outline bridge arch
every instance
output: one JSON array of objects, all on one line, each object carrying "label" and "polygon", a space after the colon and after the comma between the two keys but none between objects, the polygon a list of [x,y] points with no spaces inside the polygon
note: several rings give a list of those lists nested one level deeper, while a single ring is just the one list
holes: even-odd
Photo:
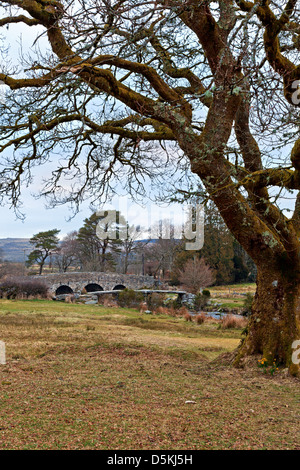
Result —
[{"label": "bridge arch", "polygon": [[92,292],[103,291],[104,289],[99,284],[95,283],[91,283],[87,284],[84,288],[86,291],[87,292]]},{"label": "bridge arch", "polygon": [[60,285],[56,290],[55,294],[57,295],[72,294],[74,293],[71,287],[67,285]]},{"label": "bridge arch", "polygon": [[122,290],[127,289],[125,288],[127,287],[122,284],[118,284],[112,289],[115,290]]}]

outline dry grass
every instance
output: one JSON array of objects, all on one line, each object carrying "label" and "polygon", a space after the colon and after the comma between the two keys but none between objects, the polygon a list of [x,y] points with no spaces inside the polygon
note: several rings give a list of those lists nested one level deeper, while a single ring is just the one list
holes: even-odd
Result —
[{"label": "dry grass", "polygon": [[189,315],[189,310],[185,307],[184,306],[180,307],[180,308],[176,310],[179,316],[180,315],[186,317],[184,316]]},{"label": "dry grass", "polygon": [[[280,371],[272,377],[263,373],[256,365],[238,370],[211,360],[217,358],[220,353],[233,351],[240,342],[241,330],[220,330],[217,322],[209,321],[199,325],[194,322],[187,322],[182,318],[159,315],[146,315],[135,310],[107,308],[97,305],[82,305],[43,301],[2,301],[0,303],[0,337],[7,345],[7,365],[0,367],[0,449],[167,449],[299,449],[299,381],[284,376]],[[195,401],[193,405],[185,404],[188,400]]]},{"label": "dry grass", "polygon": [[189,322],[192,322],[193,317],[189,313],[185,313],[184,315],[184,319]]},{"label": "dry grass", "polygon": [[235,284],[222,286],[218,286],[210,287],[209,289],[211,293],[211,295],[215,294],[234,295],[235,292],[240,293],[254,293],[256,289],[256,283],[245,283],[243,284]]},{"label": "dry grass", "polygon": [[222,317],[220,321],[221,328],[224,329],[234,329],[232,328],[244,329],[247,325],[248,322],[246,318],[232,315],[227,315],[223,317]]},{"label": "dry grass", "polygon": [[207,322],[207,316],[203,313],[199,314],[198,314],[195,319],[195,320],[198,325],[203,324],[206,320]]},{"label": "dry grass", "polygon": [[[188,320],[188,321],[192,321],[192,317],[189,313],[189,310],[185,307],[183,306],[179,308],[169,307],[159,306],[152,312],[159,315],[168,315],[174,317],[182,317]],[[191,319],[188,318],[191,317]]]},{"label": "dry grass", "polygon": [[178,316],[179,314],[178,310],[177,310],[172,307],[163,307],[161,306],[156,309],[152,312],[158,315],[168,315],[174,317]]}]

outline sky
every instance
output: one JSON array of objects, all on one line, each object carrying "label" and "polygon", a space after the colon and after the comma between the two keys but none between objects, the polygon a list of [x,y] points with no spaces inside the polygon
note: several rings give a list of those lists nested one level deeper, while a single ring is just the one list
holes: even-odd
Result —
[{"label": "sky", "polygon": [[68,219],[71,215],[71,212],[66,208],[61,206],[61,207],[53,209],[46,209],[42,200],[36,200],[24,192],[24,204],[22,210],[25,214],[25,218],[24,220],[17,218],[14,210],[9,208],[9,206],[0,207],[0,218],[1,222],[0,233],[0,238],[30,238],[36,233],[56,228],[61,230],[60,236],[63,236],[74,230],[78,230],[82,225],[84,219],[90,216],[91,212],[88,207],[82,207],[82,210],[72,220],[68,221]]},{"label": "sky", "polygon": [[[13,210],[6,206],[0,206],[0,218],[1,222],[0,231],[0,238],[30,238],[36,233],[53,229],[61,230],[59,237],[62,238],[67,234],[82,227],[84,219],[89,217],[92,213],[88,202],[83,203],[78,214],[72,217],[72,211],[66,206],[60,206],[53,209],[47,209],[45,206],[45,201],[41,199],[36,200],[26,189],[23,193],[23,203],[22,212],[26,215],[24,220],[17,218]],[[140,225],[146,229],[156,222],[161,219],[167,219],[171,220],[176,224],[181,225],[185,221],[187,216],[182,207],[174,204],[168,207],[164,208],[149,204],[144,207],[132,202],[130,199],[120,198],[120,200],[115,200],[110,204],[106,204],[96,210],[120,210],[130,225]]]}]

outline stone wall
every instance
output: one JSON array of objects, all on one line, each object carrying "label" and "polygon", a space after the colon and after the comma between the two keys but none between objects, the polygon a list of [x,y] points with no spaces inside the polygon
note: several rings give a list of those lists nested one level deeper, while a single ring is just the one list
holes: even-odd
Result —
[{"label": "stone wall", "polygon": [[57,289],[62,286],[67,286],[71,288],[74,293],[79,293],[90,284],[97,284],[104,290],[113,290],[118,284],[130,289],[151,288],[155,285],[155,281],[152,276],[126,275],[111,273],[92,272],[90,273],[76,272],[78,273],[56,273],[38,276],[39,279],[44,281],[49,287],[52,294],[55,294]]}]

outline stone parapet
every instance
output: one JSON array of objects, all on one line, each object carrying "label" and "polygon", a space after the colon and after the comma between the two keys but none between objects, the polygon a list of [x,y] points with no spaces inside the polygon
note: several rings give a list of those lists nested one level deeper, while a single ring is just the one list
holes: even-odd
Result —
[{"label": "stone parapet", "polygon": [[[64,286],[68,287],[73,293],[80,293],[89,286],[94,285],[94,290],[112,290],[118,286],[123,286],[129,289],[151,288],[151,287],[155,286],[155,281],[153,277],[149,276],[112,273],[92,272],[74,272],[66,273],[53,273],[34,277],[44,281],[49,287],[49,289],[54,295],[60,287],[60,291],[62,291]],[[59,292],[62,293],[69,293],[67,292]]]}]

